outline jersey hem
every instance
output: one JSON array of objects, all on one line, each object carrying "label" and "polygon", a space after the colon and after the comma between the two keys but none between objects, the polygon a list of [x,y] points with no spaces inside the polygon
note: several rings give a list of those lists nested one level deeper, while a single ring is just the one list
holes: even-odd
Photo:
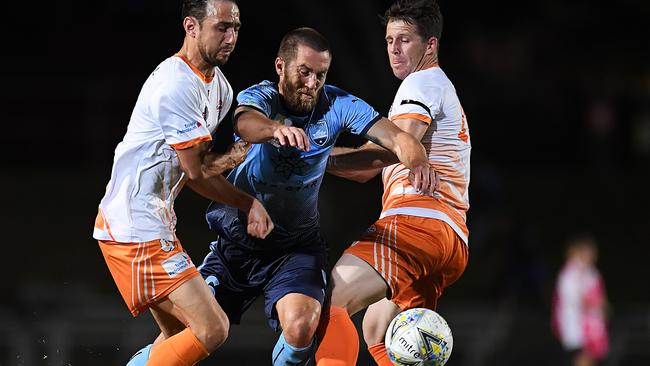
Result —
[{"label": "jersey hem", "polygon": [[404,215],[437,219],[442,221],[449,225],[465,244],[468,245],[468,236],[448,215],[438,210],[415,207],[399,207],[397,208],[393,208],[383,211],[380,216],[380,219],[389,216],[400,215]]}]

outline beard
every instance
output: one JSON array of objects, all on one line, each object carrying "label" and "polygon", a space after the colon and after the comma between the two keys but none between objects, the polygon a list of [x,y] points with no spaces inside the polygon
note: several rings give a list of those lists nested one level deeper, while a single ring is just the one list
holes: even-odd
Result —
[{"label": "beard", "polygon": [[287,73],[285,72],[284,78],[284,83],[280,85],[284,99],[285,105],[290,111],[300,114],[307,114],[311,112],[317,103],[320,89],[314,92],[305,87],[301,88],[297,86],[297,82],[293,82]]},{"label": "beard", "polygon": [[225,65],[229,58],[229,54],[223,54],[218,51],[212,54],[209,53],[206,48],[204,44],[199,44],[199,51],[202,58],[205,62],[214,67],[219,67]]}]

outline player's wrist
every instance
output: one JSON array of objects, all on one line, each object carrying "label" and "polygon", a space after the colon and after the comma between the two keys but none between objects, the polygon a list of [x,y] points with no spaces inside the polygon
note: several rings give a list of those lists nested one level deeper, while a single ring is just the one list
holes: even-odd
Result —
[{"label": "player's wrist", "polygon": [[236,198],[236,202],[234,206],[236,207],[243,212],[247,213],[248,214],[253,206],[256,200],[254,197],[242,191],[238,191],[238,195]]}]

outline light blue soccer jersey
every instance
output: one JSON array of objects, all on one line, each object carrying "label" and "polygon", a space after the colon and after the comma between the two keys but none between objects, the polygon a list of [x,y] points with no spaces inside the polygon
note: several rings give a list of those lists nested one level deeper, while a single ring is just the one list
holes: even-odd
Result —
[{"label": "light blue soccer jersey", "polygon": [[294,233],[319,226],[318,193],[326,168],[328,157],[340,132],[346,131],[363,136],[381,116],[364,101],[334,86],[324,84],[318,102],[313,112],[305,116],[294,116],[282,106],[276,82],[264,81],[239,93],[237,97],[238,106],[247,106],[258,110],[271,119],[304,129],[310,141],[310,151],[304,152],[289,146],[281,146],[273,140],[266,143],[253,145],[245,161],[231,172],[228,178],[234,185],[256,197],[265,207],[280,232]]}]

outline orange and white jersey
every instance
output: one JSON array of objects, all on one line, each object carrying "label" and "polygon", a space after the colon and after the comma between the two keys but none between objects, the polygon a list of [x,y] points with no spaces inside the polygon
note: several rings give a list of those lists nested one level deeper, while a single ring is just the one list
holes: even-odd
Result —
[{"label": "orange and white jersey", "polygon": [[469,234],[466,223],[466,213],[469,207],[468,189],[470,178],[470,154],[471,146],[468,125],[461,105],[453,85],[442,70],[437,66],[410,74],[401,83],[390,110],[388,119],[415,118],[430,125],[421,141],[427,152],[430,161],[440,178],[440,188],[431,196],[417,193],[408,180],[408,170],[403,164],[395,164],[384,168],[382,177],[384,184],[383,207],[381,217],[393,215],[406,215],[435,218],[446,222],[467,245]]},{"label": "orange and white jersey", "polygon": [[145,242],[158,239],[176,240],[175,232],[176,218],[173,208],[174,201],[186,180],[179,164],[176,149],[183,149],[211,139],[212,134],[231,106],[233,95],[232,88],[220,70],[216,66],[214,76],[209,79],[179,54],[162,62],[147,79],[137,100],[123,140],[116,147],[111,177],[100,205],[93,234],[94,239],[121,242]]}]

